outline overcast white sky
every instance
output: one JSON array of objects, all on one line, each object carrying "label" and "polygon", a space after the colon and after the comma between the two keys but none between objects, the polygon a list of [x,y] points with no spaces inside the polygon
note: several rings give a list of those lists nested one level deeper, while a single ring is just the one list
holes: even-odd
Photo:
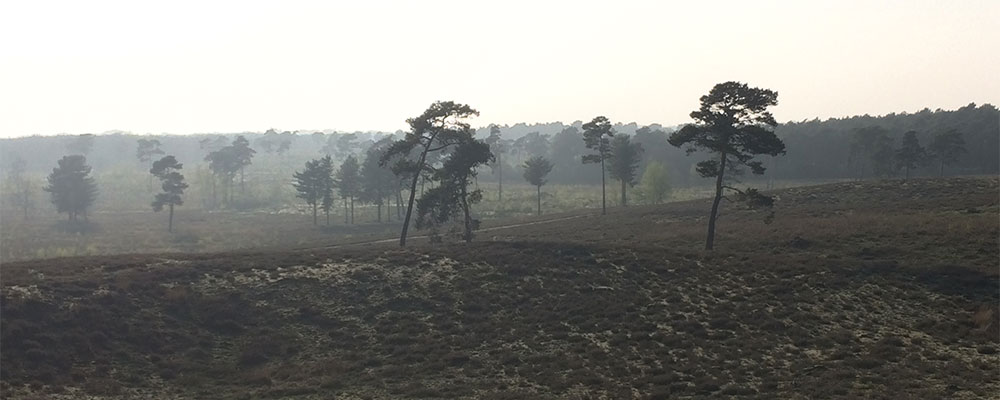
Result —
[{"label": "overcast white sky", "polygon": [[435,99],[466,102],[482,112],[473,124],[588,120],[604,114],[616,122],[677,124],[685,122],[701,96],[719,81],[736,80],[779,91],[779,105],[773,109],[779,121],[958,107],[969,103],[1000,102],[1000,1],[767,1],[699,2],[647,1],[342,1],[31,1],[4,1],[0,7],[0,137],[65,133],[96,133],[117,129],[141,133],[233,132],[278,129],[396,130],[406,127],[404,119],[420,114]]}]

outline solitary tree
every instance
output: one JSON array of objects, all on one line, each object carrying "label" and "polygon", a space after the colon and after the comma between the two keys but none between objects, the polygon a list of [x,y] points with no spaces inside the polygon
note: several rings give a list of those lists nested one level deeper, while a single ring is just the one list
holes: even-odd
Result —
[{"label": "solitary tree", "polygon": [[182,169],[183,165],[177,162],[174,156],[168,155],[154,162],[150,170],[151,175],[155,176],[160,179],[163,192],[156,195],[152,205],[154,212],[162,211],[163,207],[167,206],[169,210],[168,225],[168,232],[172,232],[172,222],[174,214],[174,207],[183,205],[183,201],[182,196],[184,191],[188,186],[184,181],[184,177],[179,171]]},{"label": "solitary tree", "polygon": [[51,200],[59,213],[67,212],[69,221],[77,221],[78,216],[82,215],[85,221],[87,220],[86,210],[93,204],[97,194],[97,188],[93,178],[89,176],[91,168],[86,162],[86,158],[82,155],[68,155],[58,161],[58,165],[47,178],[49,184],[43,189],[51,194]]},{"label": "solitary tree", "polygon": [[648,163],[641,179],[639,188],[643,199],[650,204],[659,204],[664,202],[669,195],[670,191],[669,176],[665,167],[660,162],[655,161]]},{"label": "solitary tree", "polygon": [[444,162],[442,167],[435,171],[434,178],[440,185],[430,189],[417,203],[418,213],[417,225],[418,229],[428,225],[444,223],[461,212],[463,219],[463,239],[467,242],[472,242],[474,226],[478,224],[471,218],[471,205],[481,200],[482,195],[480,190],[468,191],[471,180],[476,174],[477,168],[493,160],[493,156],[487,144],[481,141],[473,139],[470,134],[465,140],[459,144]]},{"label": "solitary tree", "polygon": [[544,157],[536,155],[530,158],[524,162],[524,171],[523,175],[526,181],[535,186],[536,186],[537,200],[537,215],[541,215],[541,197],[540,188],[547,182],[545,178],[552,169],[554,165]]},{"label": "solitary tree", "polygon": [[611,147],[611,156],[609,160],[608,169],[612,177],[620,181],[621,187],[621,206],[627,206],[627,186],[634,186],[636,182],[638,168],[641,161],[641,156],[643,149],[639,143],[632,143],[628,135],[618,135],[612,140]]},{"label": "solitary tree", "polygon": [[904,169],[905,173],[905,179],[909,178],[910,170],[926,164],[928,158],[925,149],[920,145],[915,131],[912,130],[905,133],[902,141],[901,148],[896,151],[895,155],[895,159],[898,167]]},{"label": "solitary tree", "polygon": [[[401,140],[394,142],[382,157],[381,162],[385,164],[392,160],[396,160],[392,168],[394,173],[411,177],[409,199],[400,237],[400,246],[405,246],[406,238],[415,199],[417,184],[423,173],[429,170],[427,163],[428,154],[438,152],[460,143],[470,141],[472,137],[472,131],[465,119],[479,115],[478,111],[474,110],[470,106],[449,101],[433,103],[422,115],[406,120],[412,129]],[[408,157],[414,149],[420,153],[415,159]]]},{"label": "solitary tree", "polygon": [[[310,160],[305,163],[305,167],[303,171],[296,171],[293,176],[295,180],[293,185],[297,192],[296,197],[303,199],[307,204],[312,207],[313,223],[317,226],[317,217],[319,205],[323,198],[324,194],[324,181],[321,160]],[[328,158],[329,156],[323,157]]]},{"label": "solitary tree", "polygon": [[739,193],[738,199],[745,199],[750,206],[769,206],[772,201],[752,189],[741,191],[724,185],[727,170],[746,166],[755,174],[764,174],[765,168],[760,161],[753,161],[754,155],[765,154],[774,156],[785,153],[785,145],[771,130],[778,124],[767,108],[777,104],[777,93],[768,89],[752,88],[740,82],[727,82],[716,85],[707,95],[700,97],[701,107],[690,115],[697,123],[687,125],[670,135],[668,140],[671,145],[678,147],[686,145],[688,154],[700,150],[713,154],[718,159],[702,161],[697,164],[697,171],[703,177],[714,177],[716,181],[716,190],[709,219],[706,246],[707,251],[713,249],[716,223],[719,206],[725,187]]},{"label": "solitary tree", "polygon": [[[137,143],[137,148],[136,155],[139,161],[145,165],[148,165],[151,170],[152,168],[152,164],[155,156],[164,154],[164,151],[160,149],[161,143],[156,139],[139,139]],[[152,181],[153,175],[151,173],[148,178],[149,191],[153,192]]]},{"label": "solitary tree", "polygon": [[960,156],[966,153],[965,142],[962,134],[953,128],[952,130],[936,135],[928,147],[929,155],[939,163],[939,175],[943,176],[944,167],[947,165],[953,165],[957,163]]},{"label": "solitary tree", "polygon": [[357,158],[353,155],[349,155],[346,160],[342,163],[336,174],[336,181],[339,191],[340,196],[344,199],[345,215],[345,224],[348,223],[348,200],[349,202],[349,223],[354,224],[354,200],[361,193],[360,168]]},{"label": "solitary tree", "polygon": [[614,136],[614,131],[610,122],[605,116],[598,116],[588,123],[582,125],[583,131],[583,139],[587,148],[596,151],[596,154],[589,154],[582,157],[583,164],[594,163],[601,163],[602,185],[602,215],[606,213],[606,202],[605,161],[611,157],[611,152],[610,137]]}]

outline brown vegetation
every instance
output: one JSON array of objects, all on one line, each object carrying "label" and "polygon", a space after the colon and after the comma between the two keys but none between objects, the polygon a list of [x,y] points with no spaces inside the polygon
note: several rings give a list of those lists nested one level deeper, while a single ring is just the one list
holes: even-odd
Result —
[{"label": "brown vegetation", "polygon": [[29,261],[4,265],[0,329],[3,398],[63,397],[302,398],[673,398],[682,397],[815,398],[848,397],[986,398],[1000,392],[998,318],[998,185],[996,179],[947,179],[837,184],[780,191],[774,224],[764,225],[760,214],[724,208],[715,252],[703,252],[706,201],[610,210],[607,217],[586,214],[562,221],[481,232],[479,242],[396,249],[391,244],[303,250],[190,255],[129,255]]}]

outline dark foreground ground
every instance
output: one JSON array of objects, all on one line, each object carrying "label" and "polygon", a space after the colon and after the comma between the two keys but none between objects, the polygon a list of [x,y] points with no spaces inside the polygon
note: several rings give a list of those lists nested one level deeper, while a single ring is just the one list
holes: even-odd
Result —
[{"label": "dark foreground ground", "polygon": [[607,216],[584,214],[562,221],[481,232],[476,243],[429,246],[423,238],[405,251],[388,244],[260,253],[69,258],[3,265],[0,319],[0,390],[3,398],[473,398],[504,399],[573,398],[996,398],[1000,392],[1000,319],[998,179],[967,179],[834,184],[781,191],[773,224],[762,224],[763,214],[731,209],[723,211],[716,252],[702,252],[706,201],[612,210]]}]

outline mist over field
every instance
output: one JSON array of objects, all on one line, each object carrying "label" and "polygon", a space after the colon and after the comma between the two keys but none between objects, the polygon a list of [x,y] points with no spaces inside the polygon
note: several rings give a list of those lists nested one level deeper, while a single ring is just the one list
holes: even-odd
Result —
[{"label": "mist over field", "polygon": [[0,397],[13,399],[256,398],[326,399],[787,398],[997,398],[1000,388],[1000,114],[997,106],[1000,31],[992,19],[1000,9],[993,3],[932,4],[846,2],[836,5],[771,2],[750,6],[734,2],[710,6],[641,2],[600,5],[556,2],[496,5],[392,2],[326,3],[17,4],[0,13],[0,36],[22,39],[0,43],[0,166]]}]

